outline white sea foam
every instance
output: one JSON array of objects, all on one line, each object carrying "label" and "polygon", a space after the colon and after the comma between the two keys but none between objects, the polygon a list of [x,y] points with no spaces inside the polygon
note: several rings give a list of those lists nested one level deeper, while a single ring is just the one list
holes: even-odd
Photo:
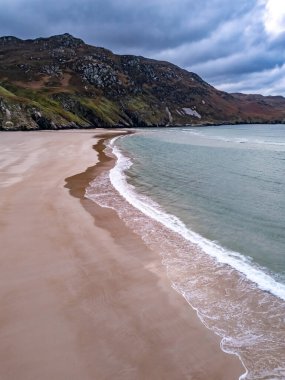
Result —
[{"label": "white sea foam", "polygon": [[109,174],[112,185],[127,202],[144,214],[162,224],[185,239],[201,248],[204,252],[212,257],[219,263],[228,265],[244,275],[246,278],[254,283],[261,289],[269,292],[285,301],[285,285],[278,282],[263,270],[251,263],[249,259],[237,252],[231,251],[224,248],[216,243],[205,238],[187,228],[183,222],[175,216],[167,213],[155,202],[148,197],[139,194],[133,186],[126,181],[125,171],[129,169],[132,165],[130,158],[124,156],[119,148],[115,144],[118,137],[112,139],[109,145],[112,149],[113,154],[116,156],[117,160],[115,167],[111,169]]},{"label": "white sea foam", "polygon": [[[214,254],[206,254],[199,243],[202,237],[198,235],[188,237],[190,232],[179,219],[166,213],[159,205],[147,197],[137,193],[135,188],[127,183],[125,171],[132,166],[132,161],[126,157],[122,153],[115,145],[115,138],[109,147],[117,157],[116,167],[110,172],[104,172],[92,181],[86,191],[85,196],[101,206],[114,209],[129,228],[139,235],[150,248],[159,251],[174,289],[182,295],[197,313],[202,323],[221,337],[221,349],[226,352],[238,355],[245,368],[246,372],[241,376],[240,380],[272,379],[285,380],[284,355],[284,327],[285,303],[281,298],[273,296],[270,292],[261,290],[240,271],[234,270],[232,266],[224,265],[224,260],[218,260]],[[237,253],[233,252],[232,257],[251,265],[247,259]]]}]

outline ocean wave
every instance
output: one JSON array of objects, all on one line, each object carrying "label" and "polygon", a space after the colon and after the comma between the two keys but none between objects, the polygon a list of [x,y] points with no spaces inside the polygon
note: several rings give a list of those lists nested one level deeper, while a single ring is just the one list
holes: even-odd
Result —
[{"label": "ocean wave", "polygon": [[132,185],[128,183],[125,173],[132,165],[131,159],[123,155],[120,149],[115,144],[117,137],[110,141],[110,146],[117,159],[116,165],[110,171],[110,180],[113,186],[126,201],[144,214],[162,224],[185,239],[198,246],[206,253],[215,259],[219,263],[228,265],[240,272],[249,280],[256,284],[262,291],[267,291],[285,301],[285,285],[278,282],[261,268],[251,263],[250,259],[238,253],[224,248],[215,242],[207,239],[186,227],[184,223],[179,218],[164,211],[161,206],[148,197],[140,194],[136,190]]},{"label": "ocean wave", "polygon": [[101,206],[114,209],[127,226],[141,237],[147,246],[160,254],[173,288],[180,293],[196,312],[202,323],[221,337],[221,349],[225,352],[237,355],[245,367],[245,372],[239,379],[256,380],[275,379],[281,380],[285,378],[284,357],[284,325],[285,305],[282,299],[271,294],[269,286],[274,288],[276,281],[267,277],[263,283],[267,291],[263,291],[257,283],[249,280],[247,276],[240,270],[235,270],[232,262],[251,269],[256,269],[258,273],[257,278],[259,283],[261,269],[253,266],[248,259],[238,253],[225,250],[216,243],[212,242],[189,230],[176,216],[166,213],[161,206],[148,197],[138,193],[135,187],[127,182],[126,172],[133,164],[132,160],[124,155],[118,147],[114,138],[105,152],[114,154],[117,158],[115,167],[108,172],[104,172],[94,179],[86,190],[85,196]]},{"label": "ocean wave", "polygon": [[231,143],[240,144],[244,144],[261,145],[268,146],[285,147],[285,142],[281,142],[266,140],[255,139],[249,138],[233,138],[221,136],[215,135],[217,136],[211,136],[199,131],[196,131],[188,129],[182,129],[182,131],[205,139],[224,142]]}]

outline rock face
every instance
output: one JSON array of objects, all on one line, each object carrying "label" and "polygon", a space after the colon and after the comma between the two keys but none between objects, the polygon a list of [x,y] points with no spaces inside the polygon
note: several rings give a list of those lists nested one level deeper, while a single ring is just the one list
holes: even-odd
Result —
[{"label": "rock face", "polygon": [[75,38],[69,34],[65,34],[46,38],[40,38],[33,40],[23,40],[10,36],[0,37],[0,129],[5,130],[48,129],[93,127],[112,127],[121,126],[128,127],[169,126],[224,123],[285,122],[285,99],[281,97],[264,97],[260,95],[229,94],[216,89],[201,79],[197,74],[186,71],[172,64],[130,55],[116,55],[107,49],[95,47],[85,44],[81,39]]}]

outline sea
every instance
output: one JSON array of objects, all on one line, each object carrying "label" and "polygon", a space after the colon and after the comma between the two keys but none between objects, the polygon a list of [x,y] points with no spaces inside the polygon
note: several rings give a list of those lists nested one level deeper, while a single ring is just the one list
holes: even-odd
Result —
[{"label": "sea", "polygon": [[87,197],[102,206],[114,209],[125,223],[144,240],[149,247],[160,254],[173,288],[182,295],[196,312],[202,323],[221,337],[221,350],[239,356],[244,368],[244,373],[239,379],[262,380],[285,379],[285,125],[222,125],[224,126],[142,129],[133,134],[114,138],[107,144],[106,153],[116,158],[115,166],[95,179],[86,190]]}]

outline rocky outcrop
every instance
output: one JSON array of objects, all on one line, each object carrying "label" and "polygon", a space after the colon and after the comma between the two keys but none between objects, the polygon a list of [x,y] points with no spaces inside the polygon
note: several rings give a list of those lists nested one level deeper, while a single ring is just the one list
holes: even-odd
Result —
[{"label": "rocky outcrop", "polygon": [[76,61],[74,68],[75,72],[79,73],[82,79],[88,83],[97,87],[98,88],[112,87],[117,86],[121,84],[117,76],[117,72],[113,68],[113,67],[107,64],[99,62],[91,56],[92,57],[85,57],[81,60]]},{"label": "rocky outcrop", "polygon": [[58,115],[54,114],[50,115],[41,108],[33,107],[32,105],[23,103],[24,102],[18,102],[16,98],[11,100],[11,98],[7,101],[0,97],[0,130],[26,130],[49,129],[77,128],[89,126],[82,124],[77,124]]}]

